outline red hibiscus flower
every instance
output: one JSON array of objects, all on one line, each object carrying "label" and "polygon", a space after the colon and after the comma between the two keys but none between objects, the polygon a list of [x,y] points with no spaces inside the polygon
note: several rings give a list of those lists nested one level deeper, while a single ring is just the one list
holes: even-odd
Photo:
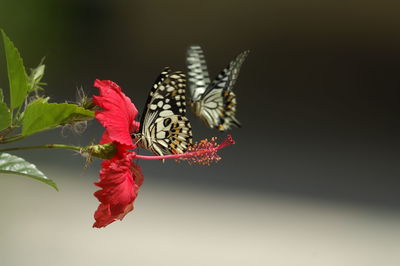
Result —
[{"label": "red hibiscus flower", "polygon": [[100,181],[94,184],[102,188],[102,189],[94,193],[94,194],[101,203],[94,215],[96,221],[93,226],[99,228],[104,227],[118,219],[122,220],[127,213],[133,210],[133,203],[138,194],[139,188],[143,182],[143,176],[140,167],[132,163],[132,159],[136,156],[131,152],[124,152],[126,153],[118,154],[110,160],[103,160],[100,172]]},{"label": "red hibiscus flower", "polygon": [[104,227],[118,219],[120,220],[129,212],[133,210],[133,203],[138,193],[139,188],[143,182],[143,176],[140,167],[133,163],[133,159],[137,154],[128,150],[136,147],[132,141],[131,134],[136,132],[139,128],[139,124],[135,119],[138,113],[136,108],[129,98],[125,96],[118,85],[111,81],[104,81],[96,80],[94,86],[98,88],[100,92],[100,96],[93,96],[93,102],[104,110],[96,111],[95,117],[105,128],[100,144],[104,144],[112,142],[117,146],[117,152],[111,159],[103,161],[99,181],[94,184],[102,189],[94,193],[100,202],[100,204],[94,216],[96,221],[93,226],[98,228]]},{"label": "red hibiscus flower", "polygon": [[100,144],[113,142],[125,146],[122,148],[131,149],[136,147],[132,141],[131,134],[139,130],[140,123],[134,120],[137,116],[138,112],[135,106],[127,96],[122,92],[120,87],[114,82],[107,80],[102,81],[96,80],[94,84],[100,91],[100,96],[93,96],[93,102],[104,110],[96,111],[96,119],[104,126],[106,130],[104,133]]},{"label": "red hibiscus flower", "polygon": [[204,140],[190,147],[186,153],[161,156],[147,156],[139,155],[127,149],[136,149],[136,145],[132,142],[131,134],[137,132],[140,124],[135,119],[138,113],[136,108],[129,98],[125,96],[118,85],[111,81],[104,81],[96,80],[94,86],[98,88],[100,92],[100,96],[93,96],[93,102],[103,110],[96,111],[95,117],[105,128],[100,144],[114,143],[116,151],[112,158],[103,161],[99,181],[95,185],[102,188],[94,193],[100,204],[94,215],[95,221],[93,227],[99,228],[104,227],[116,220],[122,220],[127,213],[133,210],[133,203],[143,182],[143,176],[140,167],[133,163],[133,158],[142,159],[170,159],[183,160],[190,163],[209,164],[221,159],[217,154],[218,150],[234,143],[230,136],[220,144],[216,143],[214,137],[210,141]]}]

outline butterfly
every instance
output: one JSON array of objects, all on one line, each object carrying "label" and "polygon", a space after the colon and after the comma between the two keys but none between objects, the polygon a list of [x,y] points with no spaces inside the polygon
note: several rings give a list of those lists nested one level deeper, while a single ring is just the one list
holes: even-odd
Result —
[{"label": "butterfly", "polygon": [[220,72],[215,79],[211,82],[203,52],[200,46],[192,46],[188,48],[186,57],[188,73],[188,81],[191,97],[191,105],[194,112],[200,118],[211,128],[215,128],[221,131],[229,130],[232,126],[240,127],[240,123],[235,117],[237,101],[234,93],[232,89],[238,77],[240,69],[249,52],[248,50],[241,53],[233,60],[229,64],[229,65]]},{"label": "butterfly", "polygon": [[185,74],[179,71],[172,72],[169,68],[165,68],[159,76],[150,91],[141,120],[139,132],[134,134],[137,146],[148,150],[155,154],[160,156],[170,154],[184,153],[192,143],[192,133],[190,121],[186,117],[186,102],[185,98],[186,86]]}]

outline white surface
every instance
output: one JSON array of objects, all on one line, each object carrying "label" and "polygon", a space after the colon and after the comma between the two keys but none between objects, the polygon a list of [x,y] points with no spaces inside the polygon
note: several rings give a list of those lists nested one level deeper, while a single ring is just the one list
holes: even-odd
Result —
[{"label": "white surface", "polygon": [[217,190],[205,192],[203,188],[170,186],[151,182],[151,177],[147,176],[136,204],[136,209],[122,222],[116,222],[104,229],[92,229],[93,215],[97,202],[92,195],[95,190],[91,183],[96,177],[88,172],[79,179],[56,176],[54,170],[51,174],[62,190],[58,193],[33,180],[15,176],[0,175],[0,210],[2,214],[0,222],[0,265],[10,266],[17,265],[86,265],[138,265],[142,266],[151,265],[264,265],[353,266],[400,265],[400,215],[388,212],[314,202],[301,199],[262,195],[241,194],[236,191],[222,193]]}]

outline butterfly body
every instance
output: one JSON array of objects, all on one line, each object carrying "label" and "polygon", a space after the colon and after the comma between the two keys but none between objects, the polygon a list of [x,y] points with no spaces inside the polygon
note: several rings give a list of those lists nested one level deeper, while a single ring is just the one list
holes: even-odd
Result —
[{"label": "butterfly body", "polygon": [[235,59],[231,61],[227,67],[222,70],[212,82],[211,82],[203,52],[200,46],[190,46],[187,52],[188,80],[191,96],[191,105],[194,112],[200,118],[211,128],[215,128],[221,131],[229,130],[232,126],[240,127],[240,122],[235,118],[237,104],[236,97],[232,89],[237,79],[241,66],[250,51],[245,51],[239,54]]},{"label": "butterfly body", "polygon": [[153,86],[149,94],[144,113],[142,117],[141,125],[138,133],[133,135],[136,140],[137,146],[148,150],[157,155],[163,155],[180,153],[184,153],[192,142],[192,134],[190,122],[185,115],[186,111],[185,92],[186,84],[185,75],[180,71],[172,72],[169,68],[165,68],[162,72]]}]

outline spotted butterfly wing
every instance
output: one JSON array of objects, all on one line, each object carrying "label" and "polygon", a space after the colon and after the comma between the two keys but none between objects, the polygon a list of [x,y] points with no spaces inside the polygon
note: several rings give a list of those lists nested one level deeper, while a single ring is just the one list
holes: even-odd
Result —
[{"label": "spotted butterfly wing", "polygon": [[146,149],[157,155],[163,155],[180,153],[184,153],[192,142],[192,136],[191,125],[185,115],[186,111],[185,93],[186,83],[184,73],[177,71],[172,73],[169,68],[165,68],[161,73],[150,91],[142,118],[139,133],[136,135],[138,147]]},{"label": "spotted butterfly wing", "polygon": [[194,102],[200,100],[206,89],[210,83],[209,73],[208,72],[206,63],[203,52],[200,46],[190,46],[187,51],[187,57],[188,79],[188,85],[191,96],[191,100]]},{"label": "spotted butterfly wing", "polygon": [[249,52],[245,51],[238,55],[235,59],[231,61],[227,67],[223,69],[211,83],[209,81],[209,76],[203,53],[199,46],[193,46],[188,49],[187,63],[188,63],[189,86],[192,98],[192,107],[196,115],[200,117],[210,128],[215,128],[221,131],[229,130],[232,126],[240,127],[240,123],[235,117],[237,101],[234,93],[232,89],[238,77],[239,72],[242,65]]}]

